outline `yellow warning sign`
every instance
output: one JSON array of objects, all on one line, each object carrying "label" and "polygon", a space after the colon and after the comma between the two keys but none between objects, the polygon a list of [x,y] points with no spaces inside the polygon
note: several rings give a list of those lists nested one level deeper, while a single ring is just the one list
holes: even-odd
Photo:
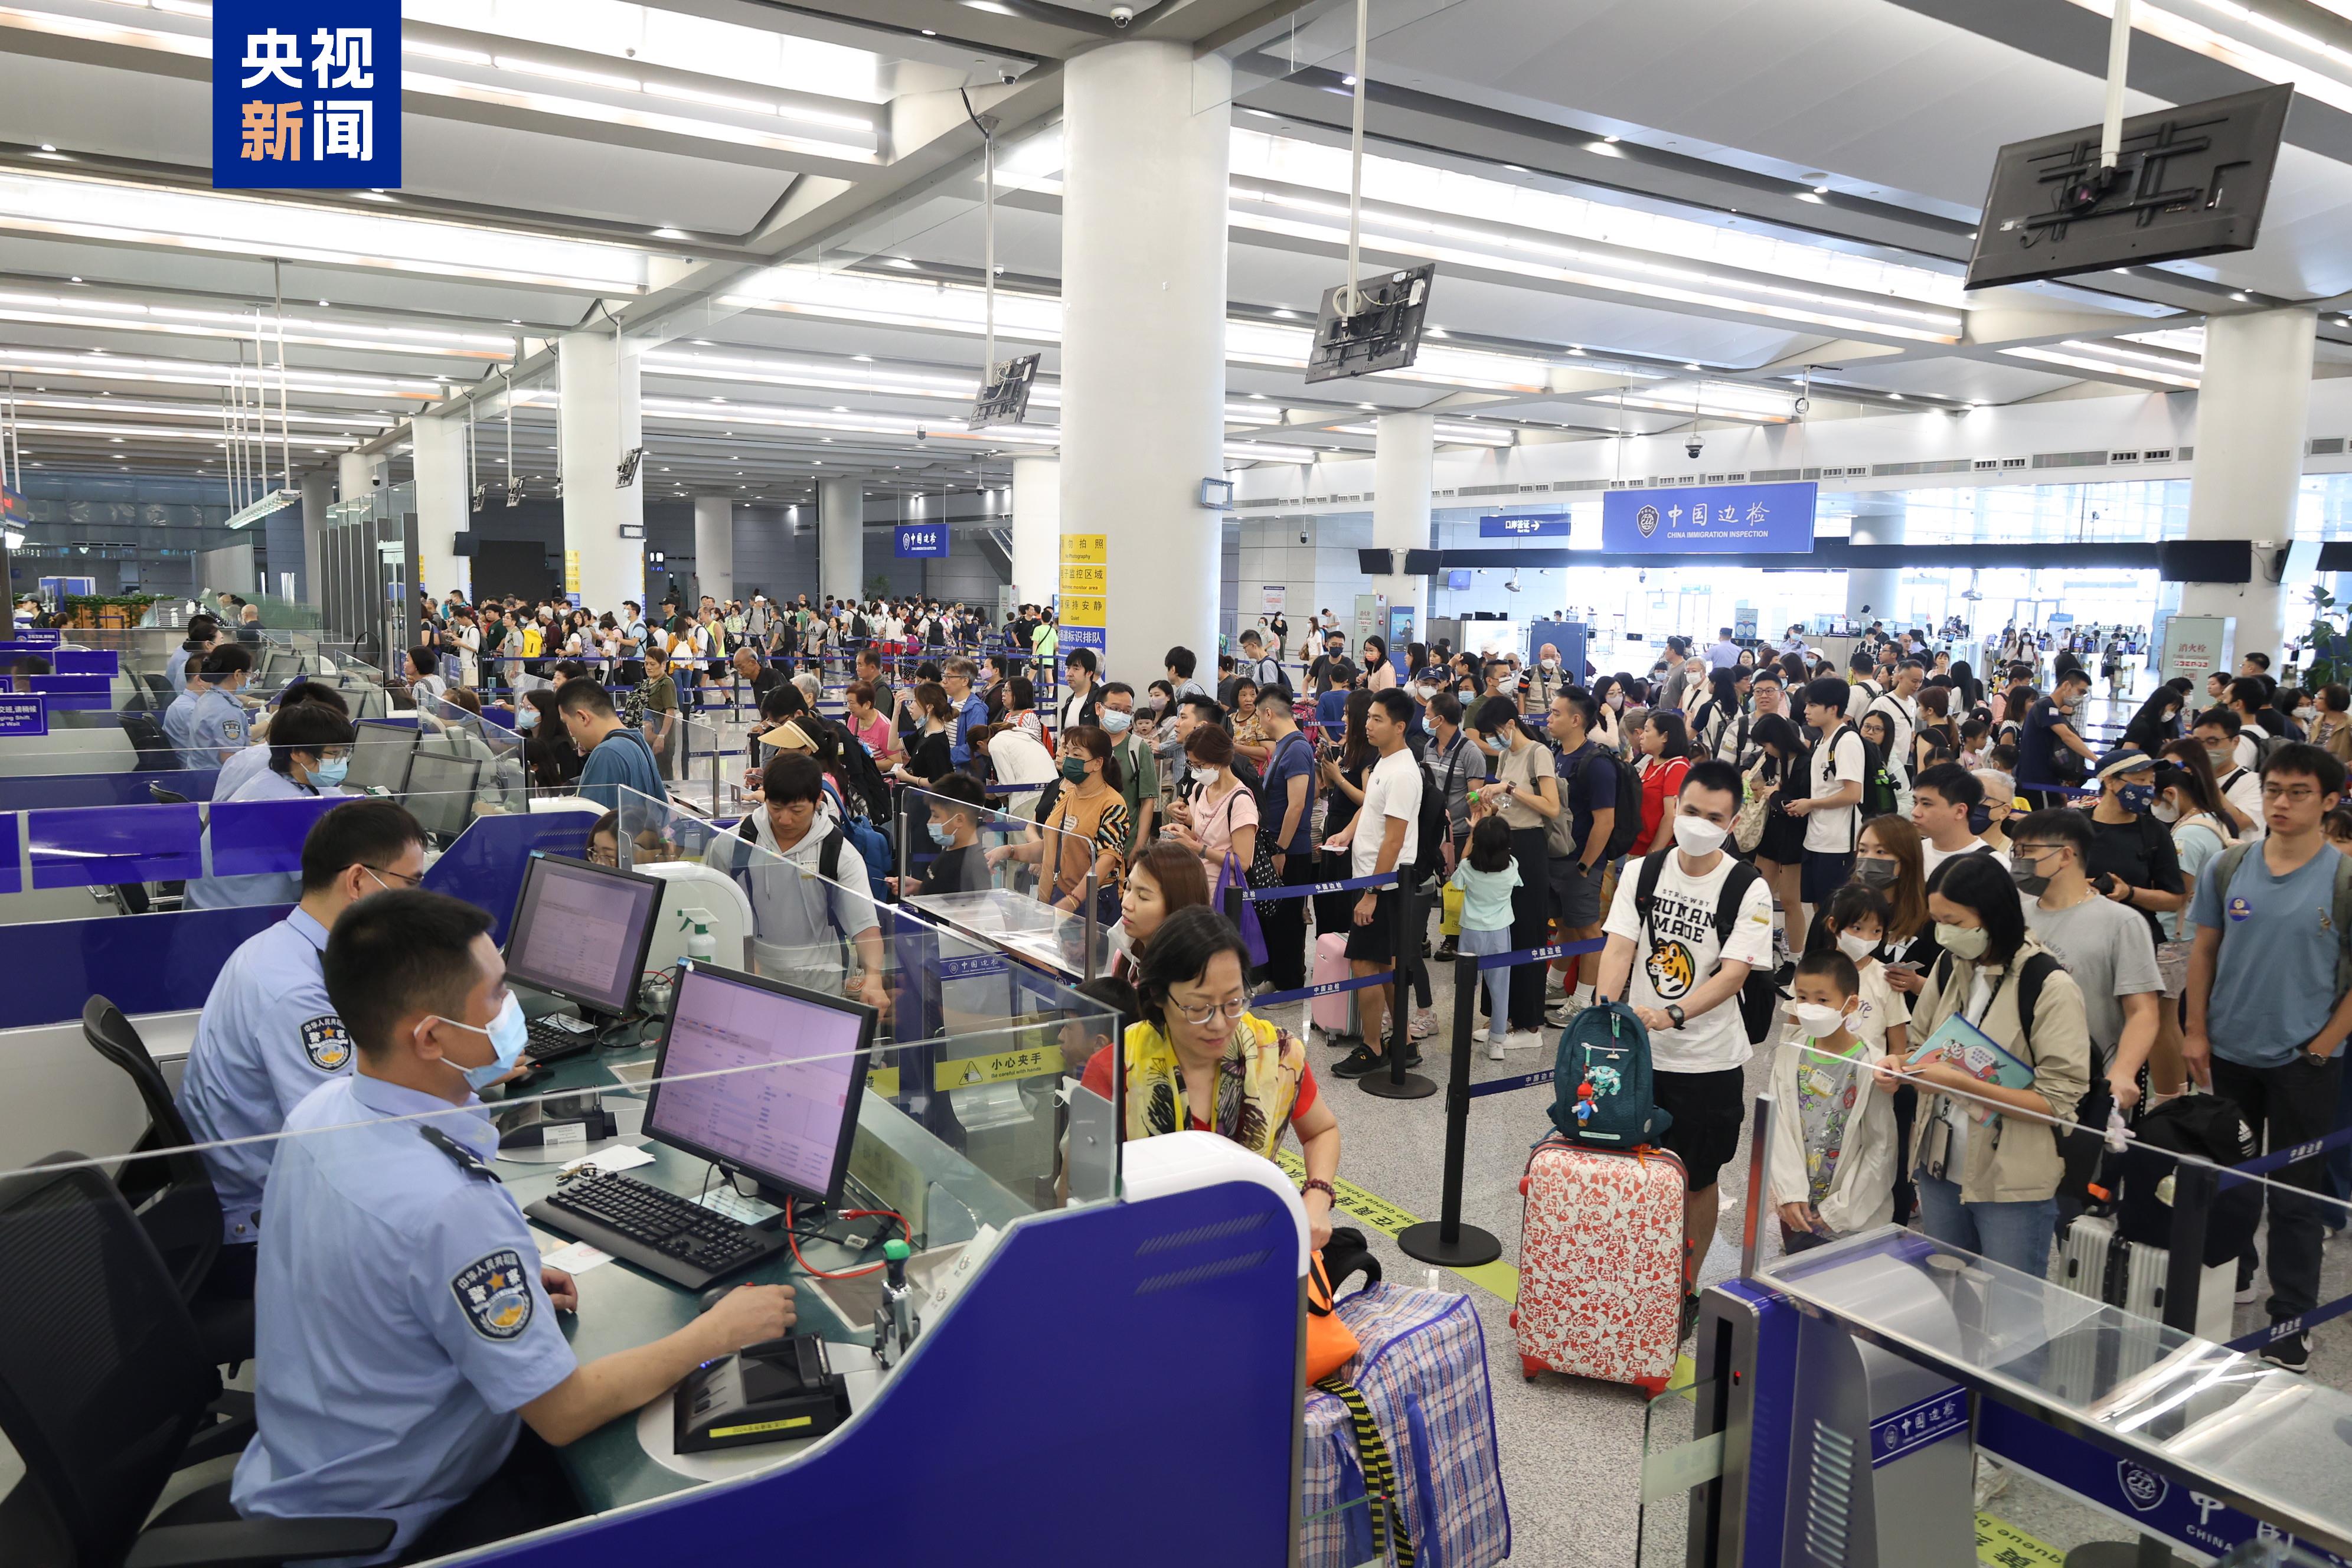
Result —
[{"label": "yellow warning sign", "polygon": [[1107,592],[1108,574],[1107,564],[1066,563],[1060,567],[1060,590],[1063,595],[1101,595]]},{"label": "yellow warning sign", "polygon": [[1107,563],[1107,534],[1064,534],[1060,536],[1060,561],[1066,563]]},{"label": "yellow warning sign", "polygon": [[567,593],[580,593],[581,587],[580,552],[567,549],[564,552],[564,588]]},{"label": "yellow warning sign", "polygon": [[1063,1071],[1064,1056],[1058,1047],[1042,1047],[961,1058],[941,1059],[934,1065],[935,1089],[943,1090],[1024,1079]]},{"label": "yellow warning sign", "polygon": [[2063,1568],[2063,1555],[2050,1546],[1991,1515],[1980,1512],[1976,1515],[1976,1539],[1978,1560],[1988,1568]]},{"label": "yellow warning sign", "polygon": [[1104,596],[1064,594],[1058,600],[1060,622],[1066,626],[1107,627],[1107,600]]}]

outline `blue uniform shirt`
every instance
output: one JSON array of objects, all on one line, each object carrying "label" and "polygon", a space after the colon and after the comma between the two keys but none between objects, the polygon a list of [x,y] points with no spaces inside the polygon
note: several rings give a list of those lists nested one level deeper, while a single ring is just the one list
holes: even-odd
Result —
[{"label": "blue uniform shirt", "polygon": [[212,688],[198,701],[188,725],[189,747],[183,750],[184,759],[193,751],[197,767],[218,768],[227,757],[247,748],[249,742],[249,716],[243,703],[231,692]]},{"label": "blue uniform shirt", "polygon": [[[270,1180],[269,1226],[259,1251],[256,1292],[257,1433],[236,1465],[231,1501],[246,1516],[366,1515],[395,1519],[399,1528],[385,1561],[497,1471],[520,1432],[519,1408],[560,1384],[578,1365],[541,1282],[539,1255],[518,1205],[487,1169],[497,1136],[473,1100],[470,1113],[420,1092],[355,1074],[319,1088],[290,1114]],[[430,1126],[456,1148],[454,1154],[424,1136]]]},{"label": "blue uniform shirt", "polygon": [[184,689],[165,710],[161,722],[165,737],[178,752],[183,766],[190,768],[209,768],[216,765],[216,759],[204,756],[194,745],[193,727],[198,707],[206,692]]},{"label": "blue uniform shirt", "polygon": [[165,673],[168,683],[175,692],[184,692],[186,689],[185,667],[195,651],[184,644],[173,650],[167,659]]},{"label": "blue uniform shirt", "polygon": [[[188,881],[184,900],[188,908],[211,909],[297,903],[301,896],[301,878],[299,869],[284,871],[207,877]],[[238,752],[222,771],[221,779],[215,782],[215,803],[316,798],[321,792],[266,766],[269,748],[261,745]],[[242,782],[224,794],[221,786],[229,777],[228,768],[243,763],[256,752],[262,753],[266,763],[257,770],[246,766]],[[290,847],[299,852],[299,839]]]},{"label": "blue uniform shirt", "polygon": [[255,777],[257,773],[268,771],[272,753],[270,747],[265,743],[253,743],[221,764],[219,777],[215,780],[212,798],[216,801],[230,799],[238,788]]},{"label": "blue uniform shirt", "polygon": [[[176,1100],[193,1134],[202,1142],[274,1135],[296,1105],[324,1082],[350,1072],[354,1050],[323,984],[321,957],[328,933],[319,921],[299,909],[241,943],[220,973],[206,1000]],[[222,1202],[225,1242],[253,1243],[274,1145],[260,1142],[205,1149],[202,1153]]]}]

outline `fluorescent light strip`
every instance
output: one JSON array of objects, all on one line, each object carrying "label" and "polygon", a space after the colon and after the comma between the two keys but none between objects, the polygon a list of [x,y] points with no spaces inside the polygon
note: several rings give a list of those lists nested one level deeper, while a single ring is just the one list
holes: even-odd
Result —
[{"label": "fluorescent light strip", "polygon": [[2182,389],[2198,389],[2200,380],[2184,375],[2128,365],[2083,353],[2072,353],[2043,347],[2011,347],[2000,350],[2005,355],[2071,367],[2136,381],[2148,381]]},{"label": "fluorescent light strip", "polygon": [[[1516,446],[1516,437],[1508,431],[1475,426],[1451,425],[1434,425],[1433,430],[1433,438],[1441,444],[1471,445],[1499,448]],[[1367,422],[1331,426],[1334,433],[1368,437],[1377,437],[1376,426]]]},{"label": "fluorescent light strip", "polygon": [[[152,381],[161,384],[227,387],[236,379],[236,366],[180,360],[151,360],[80,351],[55,351],[19,347],[0,347],[0,371],[119,381]],[[289,391],[360,397],[391,397],[410,400],[439,398],[446,390],[445,384],[420,378],[388,378],[289,368],[285,376]]]},{"label": "fluorescent light strip", "polygon": [[450,222],[378,212],[356,212],[233,193],[156,189],[89,175],[0,172],[0,229],[247,257],[258,254],[341,266],[527,283],[580,290],[645,290],[649,258],[633,250],[593,241],[549,238]]},{"label": "fluorescent light strip", "polygon": [[[184,429],[159,426],[128,425],[121,426],[79,422],[26,421],[16,427],[28,437],[49,435],[86,435],[100,437],[148,437],[221,443],[218,425],[205,429]],[[357,446],[357,437],[307,435],[299,438],[313,448],[322,446]]]},{"label": "fluorescent light strip", "polygon": [[[18,408],[48,409],[60,412],[121,416],[140,415],[209,421],[216,432],[223,416],[218,404],[152,404],[125,399],[67,398],[19,393],[15,401]],[[341,433],[361,425],[383,430],[393,423],[382,415],[354,415],[292,409],[284,416],[287,423],[328,426]],[[281,416],[272,407],[266,417],[274,425]]]},{"label": "fluorescent light strip", "polygon": [[[2352,110],[2352,86],[2315,68],[2304,67],[2228,37],[2189,18],[2163,8],[2148,0],[2136,0],[2132,15],[2133,31],[2146,33],[2272,83],[2291,83],[2299,92],[2338,110]],[[2113,0],[2073,0],[2074,5],[2112,21]],[[2316,50],[2332,55],[2333,51],[2313,40]]]},{"label": "fluorescent light strip", "polygon": [[[101,318],[63,310],[46,310],[0,303],[0,321],[246,342],[255,335],[250,316],[240,322],[231,316],[214,325],[184,321]],[[443,342],[341,336],[317,331],[298,331],[290,321],[282,335],[286,343],[302,346],[474,359],[488,362],[503,361],[512,353],[511,339],[499,350],[460,347]]]}]

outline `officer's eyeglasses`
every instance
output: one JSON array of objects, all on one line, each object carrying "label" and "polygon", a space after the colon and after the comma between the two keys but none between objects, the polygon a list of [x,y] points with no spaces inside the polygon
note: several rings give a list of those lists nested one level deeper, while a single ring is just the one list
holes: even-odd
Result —
[{"label": "officer's eyeglasses", "polygon": [[384,890],[393,890],[391,883],[384,881],[383,878],[390,877],[411,888],[420,887],[423,879],[421,876],[413,876],[385,868],[379,868],[363,864],[362,868],[376,879]]}]

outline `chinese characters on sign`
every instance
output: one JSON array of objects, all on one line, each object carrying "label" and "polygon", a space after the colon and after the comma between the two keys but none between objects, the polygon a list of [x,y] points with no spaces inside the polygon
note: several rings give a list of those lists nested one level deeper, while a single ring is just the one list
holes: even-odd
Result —
[{"label": "chinese characters on sign", "polygon": [[1099,656],[1106,651],[1108,573],[1106,534],[1064,534],[1060,541],[1060,573],[1057,611],[1060,647],[1065,650],[1080,647],[1091,648]]},{"label": "chinese characters on sign", "polygon": [[1525,539],[1531,538],[1568,538],[1570,533],[1570,519],[1565,515],[1544,516],[1485,516],[1480,519],[1479,536],[1485,538]]},{"label": "chinese characters on sign", "polygon": [[216,188],[395,188],[401,184],[401,30],[398,0],[220,0],[214,8],[214,184]]},{"label": "chinese characters on sign", "polygon": [[1609,491],[1602,496],[1602,545],[1612,552],[1655,553],[1699,552],[1801,553],[1811,552],[1818,485],[1804,482],[1702,486]]},{"label": "chinese characters on sign", "polygon": [[950,552],[950,531],[946,524],[903,524],[897,528],[895,555],[898,558],[946,558]]}]

